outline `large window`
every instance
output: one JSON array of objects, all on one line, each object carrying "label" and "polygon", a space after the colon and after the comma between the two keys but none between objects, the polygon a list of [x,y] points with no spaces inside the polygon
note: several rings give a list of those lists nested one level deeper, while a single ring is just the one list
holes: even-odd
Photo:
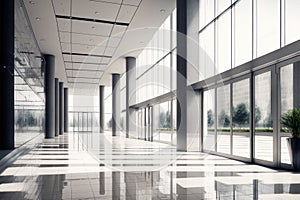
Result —
[{"label": "large window", "polygon": [[213,89],[209,90],[204,92],[203,112],[203,149],[207,151],[215,151],[215,122],[216,124],[215,115],[215,90]]},{"label": "large window", "polygon": [[255,76],[255,119],[254,117],[255,123],[255,158],[269,161],[273,162],[273,122],[271,108],[271,71]]},{"label": "large window", "polygon": [[296,25],[297,23],[298,25],[298,20],[300,17],[300,11],[299,13],[300,7],[300,1],[298,0],[285,0],[285,24],[286,30],[285,35],[286,33],[285,42],[287,44],[288,44],[297,40],[299,40],[300,34],[300,26]]},{"label": "large window", "polygon": [[249,79],[246,79],[241,81],[233,83],[233,93],[232,91],[233,99],[232,115],[233,133],[233,155],[249,158],[250,156],[250,128],[249,124],[250,116],[250,94],[249,92],[250,88],[249,83]]},{"label": "large window", "polygon": [[278,49],[280,46],[280,0],[258,0],[257,3],[257,17],[256,21],[257,27],[257,36],[256,41],[257,47],[256,49],[257,53],[257,57],[261,56],[274,50]]}]

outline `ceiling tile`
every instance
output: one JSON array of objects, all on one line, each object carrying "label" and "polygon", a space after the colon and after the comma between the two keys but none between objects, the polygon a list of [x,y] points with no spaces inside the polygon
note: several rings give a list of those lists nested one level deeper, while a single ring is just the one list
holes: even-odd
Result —
[{"label": "ceiling tile", "polygon": [[123,0],[123,4],[132,5],[138,6],[141,0]]},{"label": "ceiling tile", "polygon": [[100,2],[107,2],[117,4],[121,4],[122,2],[122,0],[91,0],[89,1]]},{"label": "ceiling tile", "polygon": [[53,4],[56,15],[59,15],[70,16],[70,1],[72,0],[53,0]]},{"label": "ceiling tile", "polygon": [[97,19],[114,22],[116,19],[120,6],[119,4],[115,4],[104,2],[91,1],[81,0],[72,0],[72,16],[93,19]]},{"label": "ceiling tile", "polygon": [[119,44],[121,40],[120,38],[112,37],[110,37],[108,41],[107,46],[112,47],[117,47]]},{"label": "ceiling tile", "polygon": [[68,78],[68,81],[73,82],[82,82],[91,83],[95,83],[95,84],[99,83],[100,76],[99,79],[95,79],[83,78]]},{"label": "ceiling tile", "polygon": [[112,37],[116,37],[121,38],[125,32],[127,28],[128,27],[124,26],[114,25],[111,35]]},{"label": "ceiling tile", "polygon": [[58,27],[59,31],[64,31],[71,32],[70,29],[71,31],[71,26],[70,19],[67,19],[57,18]]},{"label": "ceiling tile", "polygon": [[79,33],[90,34],[104,36],[109,36],[110,33],[113,26],[112,24],[108,24],[95,22],[91,22],[76,20],[72,20],[72,32]]},{"label": "ceiling tile", "polygon": [[131,20],[137,8],[138,7],[127,5],[122,5],[118,16],[117,19],[118,22],[122,22],[129,23]]},{"label": "ceiling tile", "polygon": [[102,61],[103,64],[108,64],[111,59],[109,58],[103,58]]},{"label": "ceiling tile", "polygon": [[72,55],[72,61],[75,62],[79,62],[94,63],[102,63],[102,57],[86,56]]},{"label": "ceiling tile", "polygon": [[70,77],[74,77],[72,78],[79,77],[94,78],[100,78],[100,77],[102,74],[102,72],[94,72],[88,71],[72,70],[67,70],[67,76]]},{"label": "ceiling tile", "polygon": [[90,35],[84,34],[72,33],[72,43],[80,44],[84,44],[98,46],[106,46],[106,42],[108,38],[109,37],[100,36]]},{"label": "ceiling tile", "polygon": [[105,47],[101,46],[97,47],[97,46],[86,45],[76,44],[72,44],[72,52],[81,53],[90,54],[99,55],[103,55],[104,53]]},{"label": "ceiling tile", "polygon": [[59,32],[60,42],[69,43],[71,38],[70,34],[72,33],[69,32]]},{"label": "ceiling tile", "polygon": [[77,63],[66,63],[66,68],[70,69],[81,70],[105,70],[107,67],[107,65],[97,64],[93,64]]},{"label": "ceiling tile", "polygon": [[112,56],[114,53],[116,48],[112,47],[108,47],[105,49],[105,53],[103,54],[110,56]]},{"label": "ceiling tile", "polygon": [[72,61],[71,55],[65,54],[63,54],[64,61]]},{"label": "ceiling tile", "polygon": [[61,47],[63,52],[71,52],[71,45],[68,43],[61,43]]}]

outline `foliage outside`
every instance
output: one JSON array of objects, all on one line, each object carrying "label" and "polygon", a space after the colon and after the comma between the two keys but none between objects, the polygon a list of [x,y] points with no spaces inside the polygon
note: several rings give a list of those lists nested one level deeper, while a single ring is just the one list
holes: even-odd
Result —
[{"label": "foliage outside", "polygon": [[282,115],[281,119],[281,123],[283,127],[282,127],[284,131],[292,133],[293,137],[298,138],[300,138],[300,109],[295,108],[291,110],[290,110]]}]

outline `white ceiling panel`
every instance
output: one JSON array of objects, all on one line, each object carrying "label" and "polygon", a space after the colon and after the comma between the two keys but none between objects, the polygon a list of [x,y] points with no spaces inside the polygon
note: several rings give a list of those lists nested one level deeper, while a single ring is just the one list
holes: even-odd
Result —
[{"label": "white ceiling panel", "polygon": [[98,46],[106,46],[106,42],[108,38],[108,37],[94,35],[80,34],[76,33],[72,33],[72,43],[80,44],[84,44]]},{"label": "white ceiling panel", "polygon": [[141,0],[123,0],[123,4],[132,5],[138,6]]},{"label": "white ceiling panel", "polygon": [[110,56],[112,56],[114,53],[116,49],[117,48],[112,47],[108,47],[105,49],[105,53],[103,54]]},{"label": "white ceiling panel", "polygon": [[117,37],[121,38],[125,32],[127,28],[127,26],[114,25],[111,35],[111,37]]},{"label": "white ceiling panel", "polygon": [[99,55],[103,55],[104,53],[105,47],[101,46],[97,47],[97,46],[84,45],[78,44],[72,44],[72,52],[81,53],[90,54]]},{"label": "white ceiling panel", "polygon": [[105,58],[105,56],[102,60],[103,65],[104,64],[108,64],[111,59],[109,58]]},{"label": "white ceiling panel", "polygon": [[105,70],[107,66],[105,65],[98,64],[94,64],[78,63],[64,63],[66,64],[66,68],[70,69],[81,70]]},{"label": "white ceiling panel", "polygon": [[112,47],[117,47],[119,44],[121,40],[120,38],[112,37],[110,37],[108,41],[107,46]]},{"label": "white ceiling panel", "polygon": [[112,24],[108,24],[95,22],[82,21],[76,20],[72,20],[72,32],[79,33],[91,34],[96,35],[105,36],[109,36],[110,33],[113,26]]},{"label": "white ceiling panel", "polygon": [[121,22],[128,23],[130,22],[137,8],[138,7],[127,5],[122,5],[118,16],[117,18],[117,22]]},{"label": "white ceiling panel", "polygon": [[70,37],[71,33],[69,32],[59,32],[60,42],[69,43],[70,41],[71,35]]},{"label": "white ceiling panel", "polygon": [[99,83],[99,79],[101,78],[97,79],[99,78],[95,79],[83,78],[68,78],[68,81],[71,82],[81,82],[82,83],[83,82],[88,84],[89,83],[95,83],[95,84]]},{"label": "white ceiling panel", "polygon": [[86,56],[72,55],[72,61],[75,62],[79,62],[94,63],[102,63],[102,57]]},{"label": "white ceiling panel", "polygon": [[64,61],[72,61],[71,55],[65,54],[63,54],[63,57]]},{"label": "white ceiling panel", "polygon": [[71,52],[71,45],[68,43],[61,43],[62,51],[65,52]]},{"label": "white ceiling panel", "polygon": [[122,2],[122,0],[91,0],[89,1],[100,2],[107,2],[117,4],[121,4]]},{"label": "white ceiling panel", "polygon": [[59,31],[62,31],[71,32],[71,25],[70,21],[71,23],[70,19],[67,19],[57,18],[58,27]]},{"label": "white ceiling panel", "polygon": [[59,15],[70,16],[70,1],[72,0],[53,0],[53,4],[56,15]]},{"label": "white ceiling panel", "polygon": [[117,4],[108,3],[104,1],[103,2],[83,0],[72,0],[72,15],[78,17],[93,19],[97,19],[101,20],[110,21],[114,22],[116,19],[120,6],[121,5]]},{"label": "white ceiling panel", "polygon": [[96,72],[88,71],[72,70],[67,70],[67,74],[69,78],[78,78],[76,77],[80,78],[78,77],[85,78],[83,77],[90,78],[100,78],[103,72]]}]

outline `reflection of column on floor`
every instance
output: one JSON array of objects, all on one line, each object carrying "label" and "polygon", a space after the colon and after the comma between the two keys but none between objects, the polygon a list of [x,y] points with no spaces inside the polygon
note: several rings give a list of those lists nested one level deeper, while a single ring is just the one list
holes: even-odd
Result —
[{"label": "reflection of column on floor", "polygon": [[[176,192],[178,195],[177,197],[179,198],[177,199],[186,200],[188,199],[187,192],[188,192],[187,189],[182,187],[178,184],[176,184]],[[186,178],[188,177],[187,172],[177,172],[176,174],[176,178]]]},{"label": "reflection of column on floor", "polygon": [[[100,188],[99,189],[100,195],[104,195],[105,193],[105,172],[100,172],[99,175],[99,186]],[[100,164],[100,166],[104,166],[104,164]]]},{"label": "reflection of column on floor", "polygon": [[120,183],[120,172],[112,172],[112,199],[115,200],[119,200],[120,198],[120,188],[121,190]]},{"label": "reflection of column on floor", "polygon": [[135,200],[136,198],[136,185],[137,181],[136,179],[136,175],[137,174],[133,173],[124,172],[125,183],[126,195],[126,199],[130,199]]},{"label": "reflection of column on floor", "polygon": [[41,177],[42,182],[40,192],[40,198],[43,199],[62,199],[62,192],[64,185],[65,175],[45,175]]}]

